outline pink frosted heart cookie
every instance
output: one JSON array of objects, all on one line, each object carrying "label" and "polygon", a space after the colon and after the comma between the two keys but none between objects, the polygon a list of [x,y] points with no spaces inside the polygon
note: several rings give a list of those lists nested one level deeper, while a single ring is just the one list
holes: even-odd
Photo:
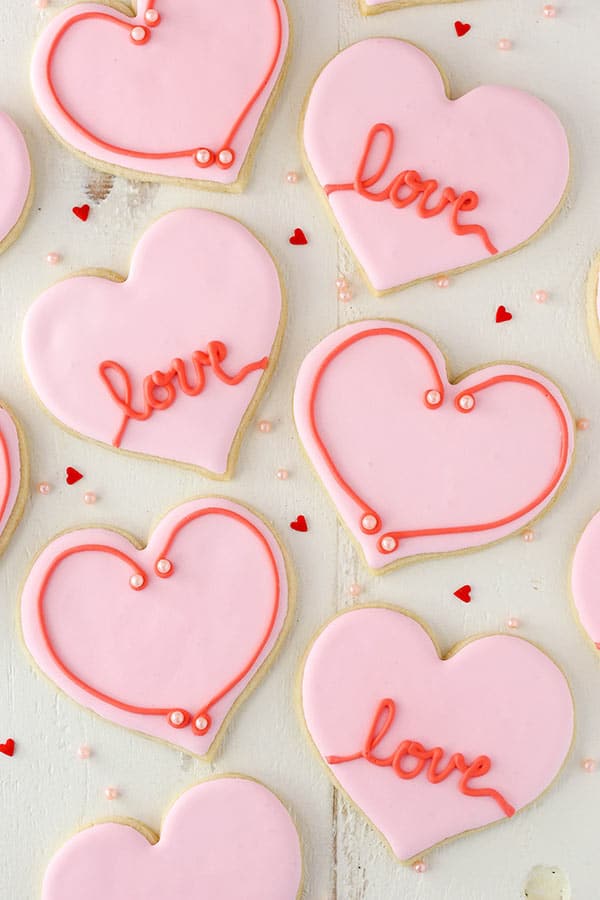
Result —
[{"label": "pink frosted heart cookie", "polygon": [[3,162],[0,171],[0,252],[7,248],[17,237],[28,213],[32,197],[32,171],[28,149],[22,133],[12,119],[5,113],[0,110],[0,156]]},{"label": "pink frosted heart cookie", "polygon": [[73,699],[113,722],[176,745],[201,757],[209,754],[230,711],[277,648],[290,606],[285,561],[276,538],[256,514],[221,497],[191,501],[171,511],[159,524],[146,547],[140,549],[120,533],[98,528],[67,532],[54,540],[38,556],[23,588],[21,605],[22,627],[26,645],[41,670]]},{"label": "pink frosted heart cookie", "polygon": [[379,570],[415,556],[465,550],[503,538],[520,529],[549,505],[566,477],[573,450],[573,423],[562,393],[545,377],[525,367],[498,364],[473,372],[454,383],[448,379],[444,357],[429,336],[395,321],[374,320],[354,323],[329,335],[307,355],[298,374],[294,402],[296,425],[305,449],[347,528],[359,544],[370,569]]},{"label": "pink frosted heart cookie", "polygon": [[346,612],[329,623],[316,639],[307,655],[301,686],[304,717],[310,735],[331,776],[383,836],[398,859],[405,862],[449,838],[509,818],[540,796],[557,776],[570,749],[574,725],[573,701],[564,675],[545,654],[525,640],[505,635],[493,635],[473,640],[456,648],[443,660],[425,629],[411,617],[390,608],[363,607]]},{"label": "pink frosted heart cookie", "polygon": [[571,581],[572,594],[576,610],[583,628],[599,650],[600,647],[600,513],[597,513],[587,525],[577,545],[574,556],[572,568]]},{"label": "pink frosted heart cookie", "polygon": [[141,824],[106,823],[93,826],[77,834],[54,857],[45,875],[41,900],[169,900],[190,900],[201,897],[212,900],[292,900],[299,897],[302,875],[302,862],[299,838],[289,813],[278,798],[261,784],[241,777],[221,777],[200,784],[184,793],[167,814],[160,837]]},{"label": "pink frosted heart cookie", "polygon": [[90,163],[102,169],[148,180],[173,178],[201,185],[228,188],[243,187],[253,144],[284,67],[290,33],[284,0],[229,0],[225,3],[202,3],[195,0],[133,0],[136,11],[129,14],[99,3],[79,3],[59,13],[42,34],[33,57],[32,82],[36,102],[45,121],[56,135]]},{"label": "pink frosted heart cookie", "polygon": [[4,550],[22,514],[28,483],[28,466],[24,438],[12,414],[5,406],[0,404],[0,552]]},{"label": "pink frosted heart cookie", "polygon": [[318,76],[308,100],[303,127],[305,155],[321,192],[373,291],[379,294],[435,275],[469,267],[507,253],[531,239],[558,208],[566,189],[569,175],[569,149],[564,129],[555,114],[536,97],[508,87],[482,86],[455,100],[448,99],[442,75],[428,55],[413,45],[396,39],[378,38],[358,42],[335,57]]},{"label": "pink frosted heart cookie", "polygon": [[34,388],[49,412],[70,429],[114,447],[201,467],[209,476],[230,476],[241,432],[275,364],[282,330],[282,291],[276,266],[262,244],[238,221],[213,212],[189,209],[169,213],[152,226],[137,246],[128,280],[86,275],[63,280],[43,294],[30,309],[24,327],[25,365]]}]

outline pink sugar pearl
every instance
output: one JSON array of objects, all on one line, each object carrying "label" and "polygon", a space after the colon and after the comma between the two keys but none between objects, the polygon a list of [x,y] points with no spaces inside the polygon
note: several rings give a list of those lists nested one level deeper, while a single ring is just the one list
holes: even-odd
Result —
[{"label": "pink sugar pearl", "polygon": [[444,276],[437,279],[436,282],[437,287],[441,289],[445,289],[449,287],[450,283],[450,281],[448,277]]},{"label": "pink sugar pearl", "polygon": [[501,38],[498,42],[498,49],[502,51],[508,51],[512,50],[513,46],[512,41],[507,38]]},{"label": "pink sugar pearl", "polygon": [[546,4],[543,8],[543,13],[544,17],[548,18],[552,18],[556,17],[557,10],[554,5],[550,4]]}]

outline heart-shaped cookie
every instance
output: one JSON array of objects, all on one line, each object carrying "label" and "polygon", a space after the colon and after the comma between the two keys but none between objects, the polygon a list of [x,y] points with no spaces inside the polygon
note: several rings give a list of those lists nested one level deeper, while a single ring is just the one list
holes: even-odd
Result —
[{"label": "heart-shaped cookie", "polygon": [[16,420],[6,406],[0,405],[0,553],[4,550],[22,514],[25,501],[25,494],[28,488],[28,464],[24,439]]},{"label": "heart-shaped cookie", "polygon": [[303,130],[306,158],[326,201],[372,289],[379,294],[416,281],[490,260],[529,241],[555,212],[565,192],[569,175],[569,149],[564,129],[555,114],[537,98],[509,87],[481,86],[455,101],[449,100],[441,74],[427,54],[411,44],[394,39],[378,38],[358,42],[335,57],[317,77],[307,104]]},{"label": "heart-shaped cookie", "polygon": [[600,558],[600,513],[597,513],[587,525],[577,544],[573,560],[571,579],[572,592],[575,608],[584,629],[595,645],[600,650],[600,568],[598,562]]},{"label": "heart-shaped cookie", "polygon": [[395,321],[374,320],[354,323],[331,334],[309,353],[299,371],[293,407],[298,431],[309,456],[348,529],[361,546],[368,565],[375,571],[418,555],[464,550],[494,541],[517,531],[547,507],[565,479],[573,449],[573,423],[564,399],[552,381],[529,369],[513,365],[495,365],[474,372],[454,383],[448,380],[444,357],[431,339],[422,333]]},{"label": "heart-shaped cookie", "polygon": [[102,169],[148,180],[173,178],[207,186],[243,187],[251,148],[284,66],[290,34],[284,0],[230,0],[226,3],[200,3],[196,0],[135,0],[136,12],[128,15],[109,5],[81,2],[59,13],[41,35],[32,63],[32,83],[38,109],[53,132],[90,163]]},{"label": "heart-shaped cookie", "polygon": [[209,753],[230,710],[275,649],[287,616],[289,603],[285,562],[278,542],[259,517],[226,499],[208,498],[187,503],[170,512],[156,528],[147,547],[138,550],[124,535],[101,529],[74,530],[57,538],[40,553],[28,577],[22,593],[22,625],[26,645],[41,670],[72,698],[115,723],[167,741],[201,757]]},{"label": "heart-shaped cookie", "polygon": [[0,110],[0,154],[2,161],[0,171],[0,252],[7,248],[18,235],[30,208],[33,192],[31,164],[27,146],[22,133],[12,119],[5,113]]},{"label": "heart-shaped cookie", "polygon": [[189,208],[170,213],[153,225],[137,247],[127,281],[112,277],[80,276],[62,281],[40,296],[28,313],[24,329],[25,364],[33,385],[44,405],[58,420],[72,430],[115,447],[202,467],[209,476],[230,476],[241,431],[275,363],[282,323],[282,291],[276,267],[268,252],[250,232],[237,221],[216,213]]},{"label": "heart-shaped cookie", "polygon": [[486,636],[464,644],[443,661],[424,628],[411,617],[390,608],[362,607],[338,616],[318,635],[307,656],[302,681],[302,705],[307,728],[332,777],[382,834],[399,860],[406,861],[449,838],[509,817],[542,795],[558,774],[569,750],[574,728],[573,701],[564,675],[546,655],[526,640],[506,635]]},{"label": "heart-shaped cookie", "polygon": [[181,796],[166,817],[160,838],[141,824],[106,823],[92,826],[73,837],[51,861],[44,880],[42,900],[142,900],[190,900],[202,897],[212,900],[293,900],[299,896],[302,874],[302,862],[299,838],[289,813],[278,798],[261,784],[241,777],[222,777],[201,783]]}]

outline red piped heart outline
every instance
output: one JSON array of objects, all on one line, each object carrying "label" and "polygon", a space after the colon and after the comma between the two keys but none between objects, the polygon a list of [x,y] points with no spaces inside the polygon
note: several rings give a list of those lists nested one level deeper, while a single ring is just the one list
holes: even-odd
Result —
[{"label": "red piped heart outline", "polygon": [[[77,687],[106,704],[132,714],[168,718],[172,727],[178,730],[189,726],[194,734],[202,737],[212,729],[210,710],[241,683],[251,673],[268,644],[276,625],[281,603],[281,581],[277,560],[266,536],[255,524],[234,509],[216,506],[206,506],[183,517],[173,527],[165,544],[157,555],[152,575],[160,579],[170,578],[176,567],[165,573],[158,571],[158,561],[166,558],[179,532],[192,522],[207,516],[222,515],[244,525],[259,541],[266,553],[274,580],[274,594],[271,614],[268,625],[260,642],[240,672],[207,701],[198,705],[198,709],[193,712],[177,707],[164,708],[139,706],[122,699],[111,696],[78,676],[61,657],[52,642],[45,614],[44,603],[47,588],[53,574],[61,563],[80,552],[95,552],[106,553],[116,557],[131,567],[131,577],[139,576],[142,580],[139,586],[132,585],[132,589],[142,591],[148,582],[149,573],[143,571],[131,556],[108,544],[77,545],[61,552],[52,561],[42,579],[37,597],[37,612],[40,631],[47,650],[58,669]],[[176,725],[169,719],[173,712],[182,713],[182,721]],[[206,721],[200,726],[196,723],[200,720]]]},{"label": "red piped heart outline", "polygon": [[[143,28],[146,36],[139,46],[147,45],[150,41],[153,29],[160,27],[161,17],[152,25],[147,26],[142,19],[137,25],[135,18],[130,21],[120,18],[108,11],[90,10],[74,16],[66,21],[53,40],[46,61],[46,77],[52,98],[69,124],[87,139],[110,153],[145,160],[165,160],[189,157],[195,159],[198,149],[204,145],[200,141],[196,147],[162,152],[146,152],[132,148],[123,148],[103,140],[88,129],[67,110],[60,98],[51,74],[53,60],[62,40],[73,26],[82,21],[92,19],[110,22],[128,32],[126,40],[130,40],[133,27]],[[218,154],[212,154],[209,162],[201,165],[205,168],[216,164],[224,168],[230,167],[235,157],[232,145],[249,114],[264,92],[277,68],[283,43],[283,24],[281,11],[278,0],[271,0],[273,10],[276,17],[276,49],[266,74],[233,124],[228,134],[222,143],[222,150],[228,150],[232,155],[232,161],[226,164],[219,162]],[[157,0],[150,0],[145,9],[155,9]],[[81,217],[74,207],[73,212]]]}]

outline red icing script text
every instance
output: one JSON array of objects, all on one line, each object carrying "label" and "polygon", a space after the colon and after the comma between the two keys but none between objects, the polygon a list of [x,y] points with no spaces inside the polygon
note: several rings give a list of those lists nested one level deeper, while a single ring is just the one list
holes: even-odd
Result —
[{"label": "red icing script text", "polygon": [[[396,705],[393,700],[383,699],[378,706],[363,748],[357,753],[345,757],[329,756],[325,759],[331,766],[362,759],[376,766],[392,769],[400,779],[411,780],[417,777],[427,768],[426,777],[431,784],[438,784],[447,779],[455,770],[461,775],[458,788],[463,794],[472,797],[488,797],[494,799],[507,817],[512,817],[515,810],[498,791],[489,788],[472,788],[470,782],[489,773],[492,766],[490,757],[483,755],[477,757],[469,764],[461,753],[453,753],[445,765],[441,764],[446,752],[441,747],[427,748],[417,741],[403,740],[392,754],[386,757],[376,756],[374,752],[385,737],[392,725],[396,712]],[[412,769],[407,770],[402,766],[404,758],[410,758],[417,762]]]},{"label": "red icing script text", "polygon": [[[436,204],[428,207],[428,203],[439,189],[439,182],[434,179],[423,180],[420,174],[415,170],[404,170],[392,178],[387,187],[379,191],[369,191],[386,173],[394,148],[395,139],[393,130],[388,124],[377,124],[370,130],[353,183],[326,185],[324,189],[327,195],[341,191],[354,191],[364,198],[376,202],[389,201],[396,209],[402,209],[416,203],[417,215],[425,219],[440,215],[448,206],[450,210],[450,227],[456,235],[474,234],[480,237],[489,253],[493,255],[498,253],[497,248],[493,245],[485,228],[478,224],[465,224],[458,220],[460,214],[474,211],[479,206],[479,197],[475,191],[467,191],[458,195],[452,187],[444,187]],[[366,169],[375,163],[378,155],[382,156],[374,175],[366,176]],[[382,134],[385,141],[378,141],[379,149],[375,147],[377,139]]]},{"label": "red icing script text", "polygon": [[[228,375],[221,366],[227,356],[227,347],[221,341],[210,341],[206,352],[194,351],[191,356],[193,379],[188,379],[185,360],[178,358],[173,359],[170,368],[166,371],[157,370],[143,379],[142,391],[144,400],[143,409],[137,411],[132,404],[133,390],[130,377],[124,367],[115,361],[103,361],[99,367],[99,373],[111,396],[123,414],[123,421],[112,443],[116,447],[120,446],[128,420],[147,421],[155,411],[161,411],[170,408],[176,399],[178,390],[189,396],[197,396],[204,391],[206,384],[205,368],[209,370],[223,383],[230,386],[237,386],[252,372],[266,369],[269,361],[267,357],[243,367],[236,375]],[[119,383],[115,387],[115,375]]]}]

